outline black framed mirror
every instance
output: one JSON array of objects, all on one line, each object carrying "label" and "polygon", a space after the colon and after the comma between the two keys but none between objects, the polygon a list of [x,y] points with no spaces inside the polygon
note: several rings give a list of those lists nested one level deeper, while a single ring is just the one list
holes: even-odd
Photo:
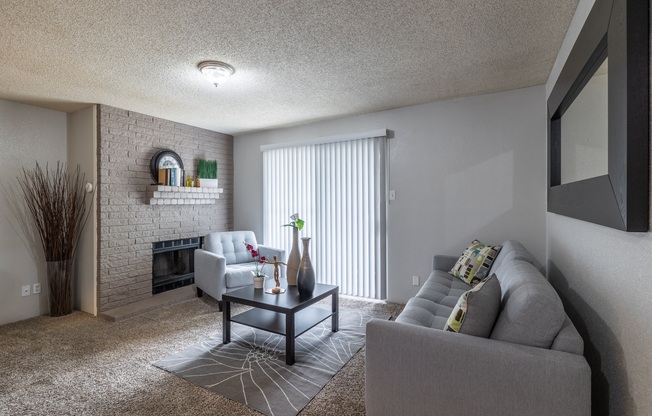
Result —
[{"label": "black framed mirror", "polygon": [[[548,160],[548,211],[567,216],[626,231],[647,231],[649,207],[649,56],[648,2],[633,0],[596,0],[592,9],[548,98],[549,139]],[[608,102],[604,110],[594,101],[588,100],[588,96],[601,97]],[[579,140],[577,155],[568,155],[571,140]],[[606,130],[606,142],[600,145],[596,125]],[[603,76],[602,85],[606,85],[606,91],[595,94],[597,80]],[[589,102],[588,111],[576,110],[579,101]],[[572,125],[571,120],[593,120],[584,126]],[[586,169],[581,173],[575,173],[576,168],[583,165]]]}]

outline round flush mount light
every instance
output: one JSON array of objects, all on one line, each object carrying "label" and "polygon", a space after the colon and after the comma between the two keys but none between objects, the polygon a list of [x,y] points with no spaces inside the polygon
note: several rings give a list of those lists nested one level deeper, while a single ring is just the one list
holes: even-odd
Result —
[{"label": "round flush mount light", "polygon": [[217,61],[204,61],[200,63],[199,62],[198,67],[202,74],[206,77],[208,81],[217,86],[225,82],[235,71],[233,67],[223,62]]}]

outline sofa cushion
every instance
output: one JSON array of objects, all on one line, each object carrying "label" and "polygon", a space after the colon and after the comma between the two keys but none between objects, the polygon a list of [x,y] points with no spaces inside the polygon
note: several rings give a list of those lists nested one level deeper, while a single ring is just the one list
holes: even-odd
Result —
[{"label": "sofa cushion", "polygon": [[500,250],[502,246],[488,246],[475,239],[469,247],[468,246],[449,273],[472,285],[477,284],[487,276],[492,264]]},{"label": "sofa cushion", "polygon": [[469,285],[456,278],[453,277],[445,271],[438,270],[434,270],[416,295],[408,301],[402,312],[396,319],[396,321],[431,328],[442,329],[456,304],[460,296],[471,288]]},{"label": "sofa cushion", "polygon": [[503,341],[549,349],[562,326],[566,317],[561,300],[550,284],[537,269],[533,264],[524,261],[517,260],[501,266],[498,276],[502,291],[502,300],[501,309],[490,338]]},{"label": "sofa cushion", "polygon": [[443,328],[448,331],[487,338],[490,334],[499,311],[501,299],[501,290],[500,285],[494,274],[478,284],[472,289],[462,294]]},{"label": "sofa cushion", "polygon": [[441,330],[445,324],[453,308],[443,305],[437,303],[426,299],[413,297],[409,299],[403,310],[396,319],[396,322],[409,324]]},{"label": "sofa cushion", "polygon": [[415,297],[421,298],[444,304],[452,309],[461,295],[461,294],[469,290],[471,286],[459,279],[453,277],[445,271],[439,270],[433,270],[418,292]]},{"label": "sofa cushion", "polygon": [[255,265],[252,261],[247,263],[242,263],[232,264],[227,266],[225,274],[225,284],[226,288],[233,288],[253,284],[253,276],[252,271],[255,271]]}]

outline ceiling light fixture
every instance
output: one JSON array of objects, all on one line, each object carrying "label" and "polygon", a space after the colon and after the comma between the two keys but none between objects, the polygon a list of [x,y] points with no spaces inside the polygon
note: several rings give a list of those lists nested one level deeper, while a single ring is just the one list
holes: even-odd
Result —
[{"label": "ceiling light fixture", "polygon": [[209,81],[217,87],[217,86],[225,82],[235,71],[233,67],[223,62],[217,61],[203,61],[198,64],[198,67],[201,72]]}]

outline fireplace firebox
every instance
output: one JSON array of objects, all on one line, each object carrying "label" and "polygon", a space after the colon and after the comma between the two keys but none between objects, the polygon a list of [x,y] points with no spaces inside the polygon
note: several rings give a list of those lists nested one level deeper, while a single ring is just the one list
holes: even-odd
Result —
[{"label": "fireplace firebox", "polygon": [[200,237],[192,237],[183,239],[163,241],[152,243],[152,252],[153,256],[152,269],[152,293],[155,294],[192,284],[194,283],[194,250],[200,247]]}]

